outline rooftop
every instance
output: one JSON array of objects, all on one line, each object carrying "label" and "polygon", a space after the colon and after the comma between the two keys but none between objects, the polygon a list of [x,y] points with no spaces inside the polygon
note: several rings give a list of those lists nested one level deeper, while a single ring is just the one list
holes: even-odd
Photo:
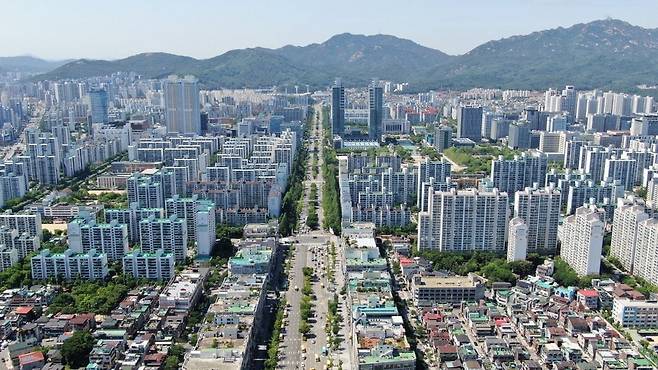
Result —
[{"label": "rooftop", "polygon": [[446,277],[434,276],[421,276],[421,285],[431,288],[450,288],[461,287],[468,288],[477,286],[474,279],[468,276],[450,276]]}]

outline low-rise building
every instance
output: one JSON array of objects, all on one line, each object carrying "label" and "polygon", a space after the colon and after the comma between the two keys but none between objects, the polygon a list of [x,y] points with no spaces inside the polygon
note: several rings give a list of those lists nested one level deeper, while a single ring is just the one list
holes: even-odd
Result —
[{"label": "low-rise building", "polygon": [[623,327],[640,328],[644,329],[651,328],[658,328],[658,302],[654,301],[646,301],[632,300],[625,298],[614,298],[612,313],[613,319]]},{"label": "low-rise building", "polygon": [[459,303],[465,301],[478,301],[484,297],[484,285],[479,282],[476,277],[472,275],[466,276],[446,276],[416,275],[412,281],[412,290],[415,304],[419,307],[429,307],[437,304],[446,303]]},{"label": "low-rise building", "polygon": [[210,271],[206,268],[199,268],[197,269],[189,269],[182,272],[175,279],[171,281],[159,295],[159,303],[161,308],[172,308],[177,311],[189,311],[199,300],[203,291],[203,287]]}]

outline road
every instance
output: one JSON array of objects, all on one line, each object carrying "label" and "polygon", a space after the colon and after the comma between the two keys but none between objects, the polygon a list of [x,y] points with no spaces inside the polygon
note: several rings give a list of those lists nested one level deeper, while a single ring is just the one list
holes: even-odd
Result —
[{"label": "road", "polygon": [[[317,188],[317,198],[315,204],[321,204],[324,181],[321,170],[324,157],[322,117],[322,108],[318,105],[315,109],[310,136],[307,145],[310,153],[304,183],[304,193],[303,206],[299,217],[300,225],[292,237],[296,250],[290,254],[292,265],[289,274],[289,282],[285,300],[290,303],[283,341],[279,348],[279,369],[299,369],[324,368],[329,358],[342,361],[344,370],[349,368],[347,350],[343,343],[334,353],[329,349],[326,332],[328,303],[333,297],[338,285],[329,281],[327,271],[332,260],[329,255],[329,246],[333,243],[338,247],[339,239],[328,231],[322,229],[324,218],[324,210],[320,207],[316,209],[320,226],[317,230],[313,230],[305,224],[311,204],[311,185],[315,184]],[[312,288],[313,313],[308,321],[312,331],[304,337],[299,332],[300,322],[300,304],[304,282],[303,270],[305,266],[313,269]],[[312,160],[316,151],[318,159],[318,173],[313,177]],[[333,266],[336,275],[340,275],[340,265]],[[323,348],[329,352],[327,356],[323,355]]]}]

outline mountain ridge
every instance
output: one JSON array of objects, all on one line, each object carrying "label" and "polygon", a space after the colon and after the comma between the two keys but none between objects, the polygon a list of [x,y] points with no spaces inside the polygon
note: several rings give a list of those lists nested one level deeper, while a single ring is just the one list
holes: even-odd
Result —
[{"label": "mountain ridge", "polygon": [[47,60],[29,55],[0,57],[0,71],[7,72],[47,72],[71,61],[70,59],[64,60]]},{"label": "mountain ridge", "polygon": [[618,19],[603,19],[503,38],[486,42],[461,55],[450,55],[438,50],[423,46],[411,40],[383,34],[365,35],[346,33],[337,34],[322,42],[302,46],[286,45],[277,49],[261,48],[236,49],[208,59],[199,59],[167,53],[144,53],[113,61],[93,60],[77,60],[35,77],[36,80],[90,77],[118,72],[135,72],[149,78],[159,78],[172,73],[197,75],[204,86],[215,88],[263,87],[277,85],[309,84],[316,87],[328,85],[334,77],[341,77],[346,85],[361,85],[374,78],[406,82],[418,89],[486,87],[511,88],[541,88],[569,83],[584,87],[631,88],[641,83],[654,84],[658,81],[658,66],[654,62],[658,57],[658,29],[643,28]]}]

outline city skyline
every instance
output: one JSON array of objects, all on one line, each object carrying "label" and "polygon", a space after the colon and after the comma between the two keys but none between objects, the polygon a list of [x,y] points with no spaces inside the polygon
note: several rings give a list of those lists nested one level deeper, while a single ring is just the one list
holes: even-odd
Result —
[{"label": "city skyline", "polygon": [[[646,28],[657,28],[658,22],[651,15],[658,11],[658,4],[641,0],[634,0],[621,3],[616,1],[586,1],[572,2],[564,0],[507,1],[505,6],[477,0],[472,7],[465,8],[454,0],[438,4],[422,1],[406,4],[403,12],[391,2],[378,3],[375,9],[370,1],[353,4],[340,1],[333,7],[325,9],[313,4],[301,7],[291,3],[278,4],[276,8],[265,6],[263,2],[254,0],[240,3],[217,4],[198,0],[191,6],[169,1],[154,3],[129,3],[122,1],[105,4],[96,4],[93,9],[78,1],[39,4],[11,3],[5,5],[6,29],[20,30],[20,37],[4,37],[0,56],[29,55],[50,60],[85,58],[94,59],[118,59],[144,52],[164,52],[204,59],[232,50],[253,47],[278,48],[289,44],[299,46],[322,42],[334,35],[347,32],[357,34],[387,34],[412,40],[422,45],[454,55],[460,55],[488,41],[612,17]],[[49,22],[57,18],[57,28],[52,32],[43,32],[43,28],[30,26],[36,22]],[[527,15],[542,14],[541,20]],[[310,19],[317,25],[308,28]],[[289,13],[295,16],[282,21]],[[249,13],[249,17],[234,16]],[[642,7],[645,11],[637,12],[638,7]]]}]

